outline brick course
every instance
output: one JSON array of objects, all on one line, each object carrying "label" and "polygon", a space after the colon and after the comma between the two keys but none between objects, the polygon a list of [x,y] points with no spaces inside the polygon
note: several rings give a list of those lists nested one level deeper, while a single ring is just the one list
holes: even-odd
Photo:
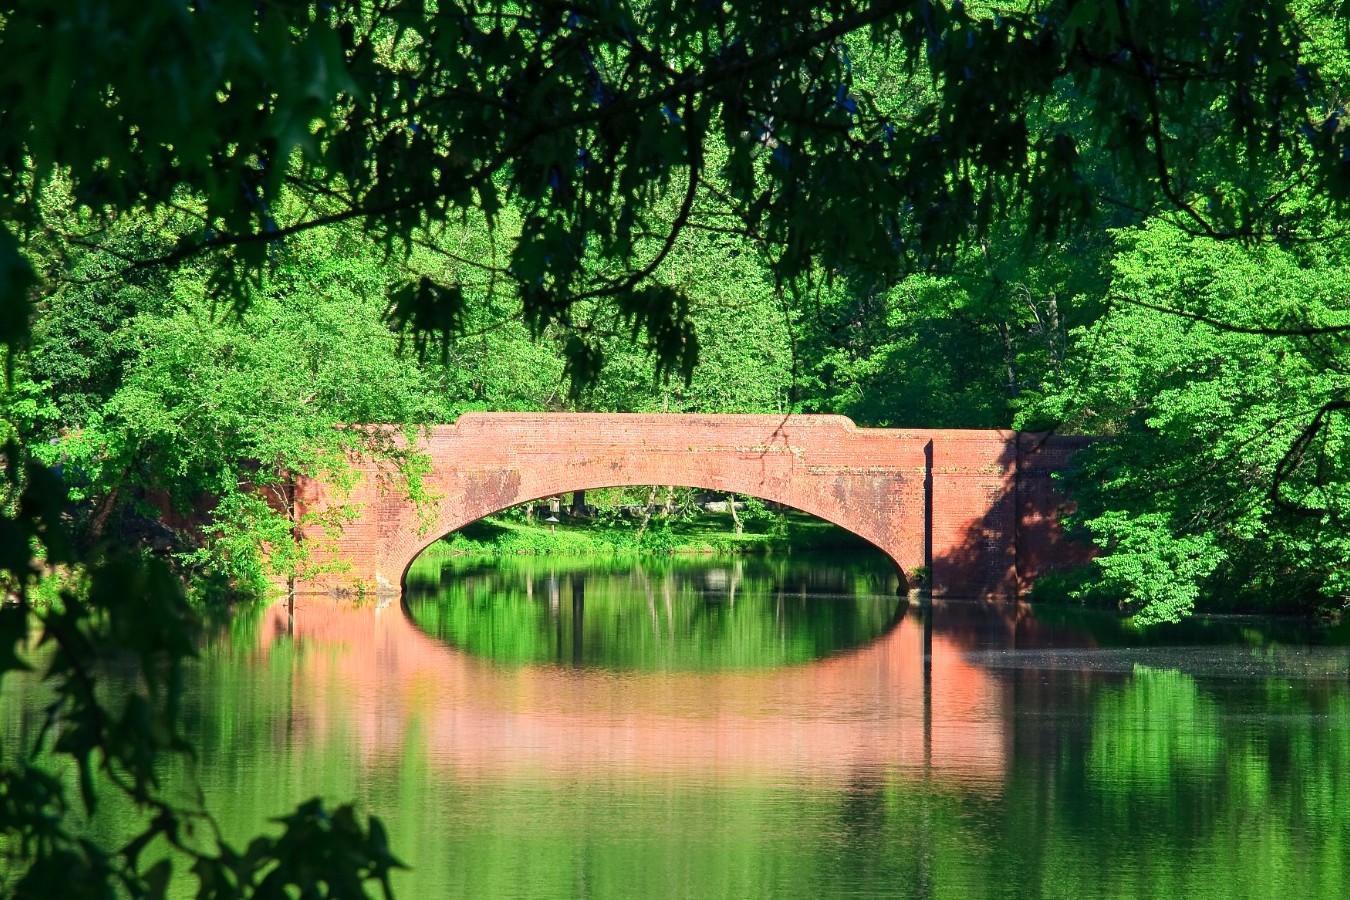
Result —
[{"label": "brick course", "polygon": [[300,493],[309,509],[340,501],[355,504],[360,514],[335,541],[314,530],[316,556],[338,560],[346,571],[317,578],[306,589],[399,589],[410,563],[422,549],[445,534],[511,505],[576,490],[657,484],[742,493],[785,504],[851,530],[886,552],[906,575],[923,565],[929,568],[934,593],[949,596],[1015,595],[1042,573],[1086,561],[1087,549],[1065,541],[1057,523],[1065,502],[1051,478],[1088,439],[991,430],[863,429],[841,416],[468,413],[453,424],[431,427],[418,441],[433,463],[425,485],[435,500],[419,511],[371,464],[361,464],[361,479],[348,497],[338,497],[323,483],[307,482]]}]

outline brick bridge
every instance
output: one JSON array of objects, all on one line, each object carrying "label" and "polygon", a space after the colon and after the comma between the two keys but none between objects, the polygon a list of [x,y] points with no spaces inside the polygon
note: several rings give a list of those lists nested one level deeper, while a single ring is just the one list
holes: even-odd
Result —
[{"label": "brick bridge", "polygon": [[511,505],[573,491],[633,485],[672,485],[746,494],[787,505],[839,525],[877,546],[896,562],[904,576],[927,566],[934,594],[950,596],[1016,595],[1042,573],[1087,560],[1086,548],[1063,541],[1057,522],[1064,503],[1051,478],[1088,439],[992,430],[861,429],[842,416],[467,413],[451,425],[433,426],[418,441],[432,463],[424,484],[434,501],[417,510],[370,464],[345,498],[316,481],[301,485],[301,508],[318,511],[336,500],[356,504],[359,513],[336,540],[324,540],[321,528],[306,529],[320,560],[336,557],[346,571],[312,580],[300,589],[400,589],[407,569],[421,550],[444,535]]}]

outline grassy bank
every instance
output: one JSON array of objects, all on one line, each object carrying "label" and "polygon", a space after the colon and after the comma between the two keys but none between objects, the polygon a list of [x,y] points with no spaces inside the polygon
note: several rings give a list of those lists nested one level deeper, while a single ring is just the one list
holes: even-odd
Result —
[{"label": "grassy bank", "polygon": [[748,523],[739,535],[729,514],[707,513],[688,517],[653,518],[644,530],[638,521],[616,518],[567,519],[553,527],[506,517],[490,517],[465,527],[432,545],[425,553],[452,555],[529,555],[608,556],[692,554],[755,554],[846,551],[879,552],[866,541],[837,526],[802,513],[788,512]]}]

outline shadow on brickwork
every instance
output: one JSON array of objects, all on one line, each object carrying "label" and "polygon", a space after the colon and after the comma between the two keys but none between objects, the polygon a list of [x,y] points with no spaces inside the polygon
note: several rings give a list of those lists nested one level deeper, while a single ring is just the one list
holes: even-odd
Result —
[{"label": "shadow on brickwork", "polygon": [[[1022,433],[988,464],[989,478],[944,475],[941,459],[930,463],[930,485],[925,489],[929,500],[924,540],[930,564],[925,586],[935,596],[1014,602],[1025,598],[1039,577],[1084,566],[1096,555],[1091,545],[1071,538],[1060,525],[1073,503],[1060,489],[1052,475],[1069,470],[1072,455],[1090,443],[1088,438]],[[960,526],[955,538],[944,534],[940,522],[945,500],[953,500],[953,491],[978,491],[984,494],[984,514]],[[939,516],[936,536],[932,518]]]}]

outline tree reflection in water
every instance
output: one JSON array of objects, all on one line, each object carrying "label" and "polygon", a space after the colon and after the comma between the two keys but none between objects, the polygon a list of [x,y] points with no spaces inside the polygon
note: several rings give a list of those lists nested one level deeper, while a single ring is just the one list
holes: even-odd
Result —
[{"label": "tree reflection in water", "polygon": [[[1275,622],[1219,619],[1141,633],[1108,616],[966,603],[911,604],[891,627],[896,598],[876,591],[877,615],[866,610],[867,581],[860,574],[774,572],[763,600],[754,567],[709,559],[701,569],[587,572],[580,588],[565,567],[521,582],[519,609],[499,621],[529,627],[459,631],[464,646],[431,636],[396,605],[355,607],[302,597],[290,630],[284,605],[240,618],[204,652],[188,694],[186,726],[201,749],[199,772],[209,801],[235,837],[314,793],[355,799],[387,820],[395,848],[415,867],[397,882],[404,896],[766,896],[1225,898],[1269,896],[1340,898],[1350,894],[1350,672],[1344,647],[1318,645],[1304,629]],[[41,699],[14,681],[3,698],[3,734],[18,735],[41,715]],[[631,585],[635,598],[627,606],[606,598],[611,577]],[[112,828],[118,811],[108,806],[91,827]],[[712,641],[701,651],[672,649],[683,641]],[[801,613],[827,601],[839,607],[828,615]],[[537,660],[534,628],[546,623]],[[456,623],[452,608],[431,622]],[[755,609],[758,624],[737,619]]]},{"label": "tree reflection in water", "polygon": [[594,562],[572,561],[572,567],[545,559],[507,560],[499,565],[441,563],[433,568],[434,578],[412,576],[406,601],[410,615],[423,630],[468,653],[508,665],[551,662],[631,671],[777,668],[807,662],[861,646],[882,636],[903,617],[904,605],[895,595],[893,567],[883,561],[856,572],[791,563],[738,558],[716,565],[667,561],[625,563],[613,570],[596,570]]}]

